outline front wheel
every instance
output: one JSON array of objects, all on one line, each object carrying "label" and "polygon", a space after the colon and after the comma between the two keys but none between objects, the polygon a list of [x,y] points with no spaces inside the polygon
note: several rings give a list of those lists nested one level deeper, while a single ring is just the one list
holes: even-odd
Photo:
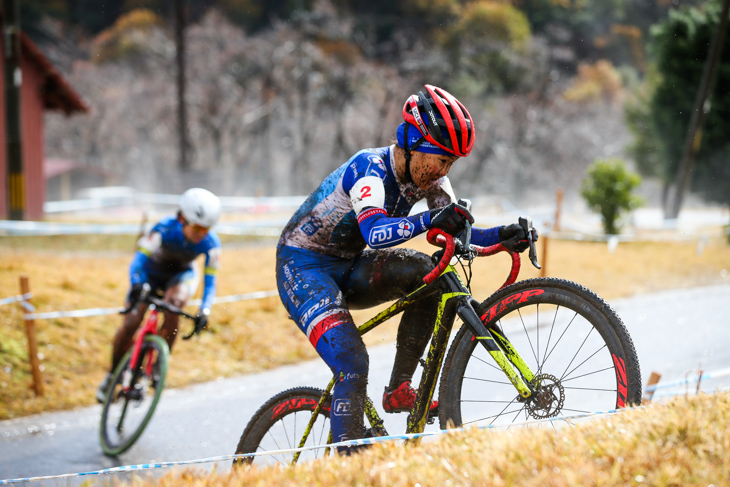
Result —
[{"label": "front wheel", "polygon": [[144,338],[138,362],[135,366],[130,366],[131,350],[126,354],[114,372],[112,383],[108,389],[102,411],[100,429],[100,439],[103,452],[107,455],[116,456],[128,450],[140,436],[151,418],[164,387],[169,357],[169,347],[164,339],[155,335],[149,335]]},{"label": "front wheel", "polygon": [[[244,430],[236,450],[236,454],[255,453],[259,455],[234,459],[234,466],[241,464],[270,465],[292,465],[294,453],[281,451],[297,448],[306,433],[305,447],[328,443],[330,431],[330,403],[326,400],[310,430],[306,431],[312,415],[324,392],[320,389],[308,387],[297,387],[280,393],[268,400],[253,416]],[[301,452],[299,462],[324,456],[324,449],[314,449]]]},{"label": "front wheel", "polygon": [[462,326],[452,343],[445,363],[439,390],[441,427],[468,425],[506,426],[538,420],[605,411],[641,403],[641,378],[638,360],[633,343],[622,321],[605,301],[587,288],[566,280],[550,278],[538,278],[519,282],[496,293],[477,307],[478,314],[486,326],[498,325],[535,376],[531,382],[535,393],[527,401],[521,398],[502,370],[474,337],[467,325]]}]

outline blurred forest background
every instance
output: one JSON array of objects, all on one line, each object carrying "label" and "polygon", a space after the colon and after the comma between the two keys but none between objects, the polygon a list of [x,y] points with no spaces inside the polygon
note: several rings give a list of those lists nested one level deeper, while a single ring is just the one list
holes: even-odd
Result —
[{"label": "blurred forest background", "polygon": [[[685,137],[711,38],[718,24],[722,0],[22,0],[21,25],[91,106],[91,114],[70,117],[47,115],[46,156],[71,159],[112,173],[118,183],[146,191],[174,193],[195,184],[229,196],[309,194],[323,178],[359,149],[391,144],[405,98],[428,83],[448,89],[468,107],[477,124],[477,141],[471,157],[455,165],[450,176],[458,195],[498,194],[525,204],[553,200],[557,188],[564,188],[567,202],[575,201],[587,167],[597,158],[620,157],[644,176],[643,194],[655,207],[665,204],[674,184]],[[695,166],[692,190],[702,201],[730,204],[730,138],[726,137],[730,112],[730,50],[724,48]],[[177,97],[176,20],[179,6],[184,17],[187,130],[187,162],[181,167]]]}]

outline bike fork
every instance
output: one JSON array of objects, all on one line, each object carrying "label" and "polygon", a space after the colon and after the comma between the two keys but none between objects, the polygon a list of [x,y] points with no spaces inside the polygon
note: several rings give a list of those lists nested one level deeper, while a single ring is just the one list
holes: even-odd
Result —
[{"label": "bike fork", "polygon": [[531,397],[534,391],[529,383],[534,377],[533,373],[514,349],[506,338],[500,335],[496,339],[492,332],[484,325],[470,302],[463,298],[457,306],[457,313],[470,328],[476,340],[482,345],[493,358],[504,372],[517,390],[520,396],[525,399]]}]

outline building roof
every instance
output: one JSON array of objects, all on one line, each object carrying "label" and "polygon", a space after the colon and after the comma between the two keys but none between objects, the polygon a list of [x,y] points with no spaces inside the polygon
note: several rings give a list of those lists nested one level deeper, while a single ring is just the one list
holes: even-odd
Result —
[{"label": "building roof", "polygon": [[78,171],[103,177],[107,177],[112,176],[110,172],[98,167],[88,166],[83,165],[74,160],[59,158],[46,158],[43,162],[43,174],[45,179],[47,180],[72,171]]},{"label": "building roof", "polygon": [[33,62],[40,70],[44,78],[44,83],[42,96],[44,107],[49,110],[62,110],[66,115],[70,115],[76,112],[84,113],[89,111],[89,106],[32,41],[28,36],[21,32],[21,56]]}]

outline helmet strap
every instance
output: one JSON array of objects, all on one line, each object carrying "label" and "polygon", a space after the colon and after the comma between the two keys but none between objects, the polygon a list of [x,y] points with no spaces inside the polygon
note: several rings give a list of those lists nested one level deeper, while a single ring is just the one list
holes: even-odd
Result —
[{"label": "helmet strap", "polygon": [[410,168],[410,164],[412,155],[412,151],[418,148],[425,140],[423,136],[416,141],[412,147],[409,147],[408,142],[408,130],[410,124],[406,123],[404,129],[404,134],[405,168],[405,175],[406,183],[411,183],[415,184],[412,178]]}]

